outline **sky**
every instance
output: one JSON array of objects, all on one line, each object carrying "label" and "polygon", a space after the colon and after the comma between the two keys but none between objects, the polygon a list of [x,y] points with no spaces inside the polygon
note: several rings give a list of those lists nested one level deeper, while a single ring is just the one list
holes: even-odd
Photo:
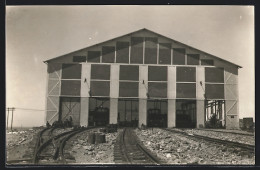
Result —
[{"label": "sky", "polygon": [[[44,125],[45,121],[45,110],[47,66],[43,61],[101,42],[144,28],[148,29],[224,59],[244,67],[239,70],[239,117],[254,117],[255,113],[255,74],[254,69],[255,65],[254,60],[254,6],[175,6],[171,5],[159,6],[144,5],[128,6],[98,6],[92,5],[90,6],[6,6],[6,107],[13,107],[18,108],[14,111],[13,126],[37,126]],[[11,116],[9,112],[9,127]],[[34,110],[24,110],[26,109],[36,109]]]}]

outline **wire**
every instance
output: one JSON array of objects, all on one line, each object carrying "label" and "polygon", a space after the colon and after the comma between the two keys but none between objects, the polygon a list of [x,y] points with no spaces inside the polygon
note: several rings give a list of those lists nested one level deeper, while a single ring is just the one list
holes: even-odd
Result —
[{"label": "wire", "polygon": [[45,110],[36,109],[26,108],[20,108],[14,107],[15,111],[16,109],[21,110],[25,110],[38,111],[47,111]]}]

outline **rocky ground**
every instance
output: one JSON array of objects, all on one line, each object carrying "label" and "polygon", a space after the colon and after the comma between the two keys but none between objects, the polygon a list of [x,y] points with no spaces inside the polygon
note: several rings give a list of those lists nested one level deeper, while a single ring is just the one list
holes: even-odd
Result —
[{"label": "rocky ground", "polygon": [[16,130],[15,130],[12,132],[10,131],[6,133],[6,157],[9,162],[9,160],[26,159],[30,159],[34,151],[34,147],[36,143],[37,139],[37,133],[43,128],[38,128],[36,129]]},{"label": "rocky ground", "polygon": [[[66,147],[70,147],[69,152],[69,154],[73,156],[75,159],[75,164],[113,164],[114,162],[113,152],[114,148],[114,143],[115,143],[118,132],[110,133],[105,133],[106,143],[94,144],[89,144],[88,141],[88,135],[89,131],[82,132],[84,133],[79,134],[67,142]],[[91,132],[99,132],[98,131],[98,129],[93,129]]]},{"label": "rocky ground", "polygon": [[[136,134],[148,149],[169,164],[208,164],[210,165],[215,164],[233,164],[237,165],[246,164],[246,165],[255,163],[255,158],[253,154],[250,154],[244,151],[240,152],[241,150],[219,145],[215,145],[205,141],[200,141],[188,138],[179,134],[176,134],[156,128],[143,130],[135,129]],[[73,161],[68,162],[72,164],[114,164],[114,158],[113,154],[115,141],[118,134],[122,129],[118,129],[118,132],[110,133],[105,133],[106,142],[98,144],[88,144],[88,135],[89,131],[85,131],[75,136],[66,143],[65,150],[65,154],[70,156]],[[6,132],[6,156],[7,160],[22,159],[28,159],[32,157],[37,139],[37,134],[43,128],[37,128],[31,129],[10,132]],[[220,135],[212,132],[198,132],[198,130],[187,130],[188,133],[200,133],[211,137],[214,136],[220,138],[243,142],[253,144],[255,140],[254,137],[247,136],[244,138],[237,135],[224,133]],[[54,135],[61,133],[70,129],[55,129]],[[99,132],[99,129],[92,129],[91,132]]]},{"label": "rocky ground", "polygon": [[210,131],[206,131],[194,129],[186,129],[184,130],[188,133],[200,135],[204,136],[208,136],[208,137],[220,139],[225,140],[236,142],[248,144],[255,145],[255,137],[253,136],[249,136],[236,134],[219,132]]},{"label": "rocky ground", "polygon": [[135,129],[136,133],[145,146],[159,157],[167,162],[167,164],[207,164],[205,165],[226,164],[224,165],[231,164],[239,165],[244,164],[255,164],[255,158],[254,154],[250,154],[244,151],[239,151],[241,150],[219,145],[215,145],[205,141],[193,140],[187,137],[183,136],[179,134],[173,134],[173,133],[156,128],[150,129],[143,130]]}]

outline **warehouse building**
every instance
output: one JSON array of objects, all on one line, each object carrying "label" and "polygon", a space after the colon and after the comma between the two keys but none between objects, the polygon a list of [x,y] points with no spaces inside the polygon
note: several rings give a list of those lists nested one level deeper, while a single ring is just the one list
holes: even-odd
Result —
[{"label": "warehouse building", "polygon": [[137,31],[64,55],[45,61],[48,67],[47,82],[46,105],[46,121],[52,123],[59,120],[63,121],[72,117],[74,125],[87,126],[101,126],[118,123],[121,126],[128,126],[135,127],[145,125],[149,127],[175,127],[200,128],[207,127],[207,123],[214,117],[221,126],[228,129],[236,129],[239,127],[238,96],[238,69],[240,66],[174,40],[149,30],[142,29]]}]

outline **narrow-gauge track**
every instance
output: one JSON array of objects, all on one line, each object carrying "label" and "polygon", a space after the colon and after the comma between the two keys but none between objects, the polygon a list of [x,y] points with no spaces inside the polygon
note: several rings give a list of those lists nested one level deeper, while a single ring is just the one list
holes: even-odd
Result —
[{"label": "narrow-gauge track", "polygon": [[154,155],[144,147],[138,139],[137,135],[134,133],[133,129],[129,128],[124,128],[122,132],[118,135],[115,145],[114,150],[114,159],[115,163],[126,164],[160,164],[163,162],[155,155]]},{"label": "narrow-gauge track", "polygon": [[213,129],[197,129],[195,130],[207,131],[216,132],[223,133],[232,134],[246,136],[254,136],[254,133],[241,133],[237,132],[225,131]]},{"label": "narrow-gauge track", "polygon": [[52,137],[42,144],[38,149],[33,161],[34,164],[66,164],[70,159],[64,152],[64,148],[66,143],[70,138],[79,133],[84,132],[82,131],[93,129],[91,128],[78,128],[80,129],[76,129],[62,133]]},{"label": "narrow-gauge track", "polygon": [[244,144],[236,142],[224,140],[213,138],[212,138],[205,136],[194,134],[189,134],[184,131],[180,131],[172,129],[163,129],[170,132],[175,133],[181,134],[187,136],[191,138],[199,139],[214,143],[226,145],[233,147],[237,147],[247,151],[251,153],[254,153],[255,149],[255,146],[254,145]]}]

